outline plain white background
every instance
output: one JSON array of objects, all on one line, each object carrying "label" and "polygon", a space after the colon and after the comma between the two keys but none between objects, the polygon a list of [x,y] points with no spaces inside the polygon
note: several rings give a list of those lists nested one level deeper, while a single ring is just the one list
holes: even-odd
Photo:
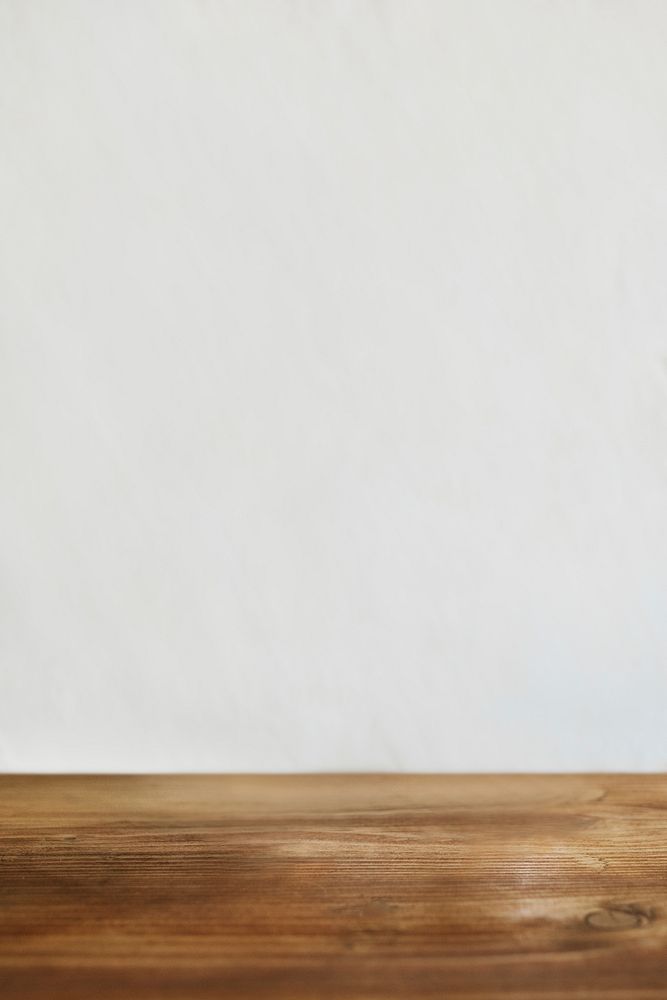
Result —
[{"label": "plain white background", "polygon": [[60,0],[0,0],[0,458],[3,485],[0,512],[0,768],[5,770],[658,769],[667,765],[667,7],[661,0],[349,0]]}]

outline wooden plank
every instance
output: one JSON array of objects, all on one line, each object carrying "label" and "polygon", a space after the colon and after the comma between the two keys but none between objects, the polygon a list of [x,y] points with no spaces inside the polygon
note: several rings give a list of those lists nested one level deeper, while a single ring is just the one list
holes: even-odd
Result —
[{"label": "wooden plank", "polygon": [[331,775],[315,776],[0,776],[0,996],[5,1000],[55,1000],[261,998],[268,1000],[390,1000],[398,999],[647,1000],[667,997],[667,777],[654,775],[447,776]]}]

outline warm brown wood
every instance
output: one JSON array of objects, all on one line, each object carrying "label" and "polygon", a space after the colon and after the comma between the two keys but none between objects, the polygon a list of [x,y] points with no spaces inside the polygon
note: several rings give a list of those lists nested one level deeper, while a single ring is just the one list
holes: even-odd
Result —
[{"label": "warm brown wood", "polygon": [[667,778],[662,776],[266,776],[0,777],[0,996],[5,1000],[57,1000],[259,998],[263,1000],[419,1000],[423,998],[545,1000],[642,1000],[667,998]]}]

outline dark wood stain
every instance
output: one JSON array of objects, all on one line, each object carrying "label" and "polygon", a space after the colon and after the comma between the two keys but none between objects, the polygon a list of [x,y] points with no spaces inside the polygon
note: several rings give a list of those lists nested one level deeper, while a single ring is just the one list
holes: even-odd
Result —
[{"label": "dark wood stain", "polygon": [[220,997],[272,1000],[493,1000],[498,997],[519,1000],[667,1000],[667,777],[656,775],[388,775],[208,776],[0,776],[0,998],[28,1000],[207,1000]]}]

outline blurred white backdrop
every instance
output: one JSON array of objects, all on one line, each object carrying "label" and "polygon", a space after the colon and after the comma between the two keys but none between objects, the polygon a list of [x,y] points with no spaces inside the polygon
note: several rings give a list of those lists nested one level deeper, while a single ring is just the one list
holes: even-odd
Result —
[{"label": "blurred white backdrop", "polygon": [[320,0],[0,0],[0,456],[3,484],[0,506],[0,770],[658,769],[667,767],[667,11],[661,0],[444,0]]}]

